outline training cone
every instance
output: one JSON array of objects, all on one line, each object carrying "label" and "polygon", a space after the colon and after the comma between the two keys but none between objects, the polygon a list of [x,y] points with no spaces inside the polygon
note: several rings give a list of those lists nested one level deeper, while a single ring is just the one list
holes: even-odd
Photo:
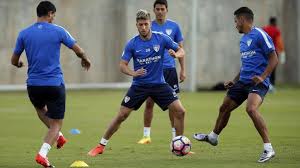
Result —
[{"label": "training cone", "polygon": [[71,167],[90,167],[83,161],[77,161],[73,162],[70,166]]},{"label": "training cone", "polygon": [[71,134],[76,135],[81,133],[80,130],[76,129],[71,129],[70,132]]}]

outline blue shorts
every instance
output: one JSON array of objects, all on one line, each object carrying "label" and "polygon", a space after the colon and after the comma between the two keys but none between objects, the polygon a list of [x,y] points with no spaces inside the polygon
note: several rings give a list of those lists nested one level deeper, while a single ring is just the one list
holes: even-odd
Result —
[{"label": "blue shorts", "polygon": [[167,84],[153,84],[149,85],[141,85],[143,86],[137,85],[132,85],[129,89],[126,95],[122,101],[121,105],[131,109],[138,110],[140,107],[148,97],[151,97],[156,104],[163,110],[165,111],[171,103],[177,100],[178,98],[176,92]]},{"label": "blue shorts", "polygon": [[48,110],[46,114],[49,118],[54,119],[62,119],[64,118],[65,110],[66,94],[65,96],[65,87],[66,86],[63,85],[59,86],[27,86],[28,95],[32,104],[36,107],[36,108],[41,109],[46,105]]},{"label": "blue shorts", "polygon": [[257,85],[253,84],[245,84],[240,81],[239,81],[236,83],[230,88],[229,89],[227,93],[227,96],[234,101],[239,105],[243,103],[248,97],[249,93],[255,93],[259,95],[262,99],[263,100],[268,91],[268,87],[261,83]]},{"label": "blue shorts", "polygon": [[180,92],[179,87],[178,77],[177,73],[176,68],[167,68],[163,70],[163,73],[165,80],[177,94],[178,93]]}]

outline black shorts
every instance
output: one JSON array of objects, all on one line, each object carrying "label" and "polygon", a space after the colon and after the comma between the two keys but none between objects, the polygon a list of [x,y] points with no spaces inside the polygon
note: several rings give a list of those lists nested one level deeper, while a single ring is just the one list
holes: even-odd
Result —
[{"label": "black shorts", "polygon": [[64,118],[65,110],[66,94],[65,96],[65,87],[66,86],[63,85],[59,86],[27,86],[28,95],[32,104],[36,107],[36,108],[41,109],[46,105],[48,110],[46,114],[49,118],[54,119],[62,119]]},{"label": "black shorts", "polygon": [[167,68],[163,70],[163,73],[166,83],[168,83],[175,92],[178,93],[180,92],[179,87],[178,77],[177,73],[176,68]]},{"label": "black shorts", "polygon": [[262,99],[263,100],[268,91],[268,87],[261,83],[257,85],[253,84],[245,84],[240,81],[239,81],[236,83],[228,90],[227,95],[229,97],[239,105],[243,103],[248,97],[249,93],[255,93],[259,95]]},{"label": "black shorts", "polygon": [[141,85],[143,86],[137,85],[132,85],[129,89],[126,95],[122,101],[121,105],[131,109],[138,110],[140,107],[148,97],[151,97],[156,104],[163,110],[165,111],[171,103],[177,100],[178,98],[176,92],[167,84],[155,84],[151,85]]}]

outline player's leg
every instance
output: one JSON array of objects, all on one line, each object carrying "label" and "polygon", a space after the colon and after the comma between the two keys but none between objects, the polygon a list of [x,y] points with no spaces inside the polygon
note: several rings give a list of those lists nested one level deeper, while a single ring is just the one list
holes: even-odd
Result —
[{"label": "player's leg", "polygon": [[[41,108],[35,107],[35,108],[37,112],[37,114],[39,118],[45,125],[49,130],[50,126],[50,125],[48,116],[46,114],[48,110],[46,104],[45,106]],[[58,137],[56,141],[57,143],[57,149],[59,149],[63,147],[66,142],[67,144],[67,139],[66,139],[61,131],[59,131]]]},{"label": "player's leg", "polygon": [[95,156],[103,153],[108,142],[111,137],[118,129],[123,121],[125,121],[130,114],[133,110],[138,110],[140,107],[148,97],[148,90],[143,87],[139,86],[136,86],[132,85],[128,91],[121,104],[120,110],[119,111],[116,117],[114,117],[106,131],[101,139],[99,144],[88,152],[89,157],[90,156]]},{"label": "player's leg", "polygon": [[[166,68],[168,69],[164,69],[163,74],[164,72],[164,77],[166,82],[173,90],[174,91],[178,94],[180,91],[179,87],[179,83],[177,73],[176,68]],[[169,116],[171,127],[171,131],[173,139],[176,135],[176,130],[174,126],[174,116],[173,112],[169,110]]]},{"label": "player's leg", "polygon": [[171,126],[172,137],[173,139],[176,135],[176,131],[174,121],[174,115],[173,111],[169,110],[169,118]]},{"label": "player's leg", "polygon": [[100,143],[95,147],[88,152],[88,155],[93,157],[104,152],[106,144],[107,145],[109,141],[109,140],[114,133],[118,130],[122,122],[125,121],[133,109],[128,108],[124,106],[122,106],[121,105],[120,110],[116,117],[114,118],[113,119],[109,125],[100,141]]},{"label": "player's leg", "polygon": [[[133,109],[128,108],[124,106],[121,106],[120,109],[119,113],[117,115],[111,122],[103,137],[104,139],[109,140],[114,133],[118,130],[122,122],[125,121],[130,114],[133,110]],[[101,144],[105,145],[107,144],[104,144],[100,142]]]},{"label": "player's leg", "polygon": [[215,147],[218,143],[218,139],[219,135],[222,131],[227,125],[232,111],[238,107],[240,106],[247,97],[247,93],[243,84],[238,82],[232,86],[229,90],[223,101],[222,105],[219,108],[219,112],[213,131],[210,131],[212,132],[208,134],[200,133],[195,133],[193,137],[197,140],[200,141],[204,141],[209,143]]},{"label": "player's leg", "polygon": [[226,127],[230,117],[232,111],[238,107],[240,105],[238,104],[230,98],[231,97],[226,96],[223,101],[222,105],[219,108],[219,112],[218,116],[216,120],[215,126],[213,130],[213,132],[217,134],[218,136],[222,131],[225,127]]},{"label": "player's leg", "polygon": [[174,127],[176,131],[176,136],[183,135],[184,131],[184,119],[186,110],[184,108],[179,99],[171,103],[168,107],[170,112],[174,114]]},{"label": "player's leg", "polygon": [[149,97],[146,101],[146,103],[144,113],[144,127],[142,140],[141,138],[138,142],[138,144],[147,144],[151,143],[151,136],[150,138],[151,130],[151,124],[153,116],[154,101]]},{"label": "player's leg", "polygon": [[264,144],[264,148],[263,152],[258,161],[259,162],[265,162],[269,160],[276,155],[275,154],[275,153],[272,146],[270,142],[268,130],[265,122],[262,116],[258,110],[263,101],[263,97],[264,97],[268,90],[267,88],[262,85],[264,84],[261,84],[252,89],[256,92],[251,92],[248,96],[246,110],[250,118],[251,118],[253,122],[255,127],[260,135]]},{"label": "player's leg", "polygon": [[44,99],[46,103],[48,110],[46,114],[48,118],[49,128],[47,133],[44,139],[44,142],[39,152],[36,157],[36,162],[44,166],[50,166],[50,164],[47,158],[47,155],[50,150],[52,145],[57,141],[59,134],[60,130],[61,130],[65,112],[65,99],[66,101],[65,93],[65,89],[64,85],[62,85],[57,87],[53,86],[49,87],[44,87],[38,88],[44,90],[42,93],[47,96]]}]

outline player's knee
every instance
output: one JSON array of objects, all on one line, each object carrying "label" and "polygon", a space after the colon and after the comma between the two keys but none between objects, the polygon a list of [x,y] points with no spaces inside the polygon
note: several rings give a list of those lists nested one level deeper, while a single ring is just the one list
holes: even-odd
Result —
[{"label": "player's knee", "polygon": [[144,108],[149,109],[153,109],[154,106],[154,102],[152,101],[146,101],[146,107]]},{"label": "player's knee", "polygon": [[250,115],[254,115],[252,114],[256,113],[257,109],[255,107],[251,106],[247,106],[246,108],[246,112]]},{"label": "player's knee", "polygon": [[185,112],[186,112],[184,108],[179,108],[181,109],[176,109],[174,112],[175,117],[179,118],[183,118],[185,114]]}]

